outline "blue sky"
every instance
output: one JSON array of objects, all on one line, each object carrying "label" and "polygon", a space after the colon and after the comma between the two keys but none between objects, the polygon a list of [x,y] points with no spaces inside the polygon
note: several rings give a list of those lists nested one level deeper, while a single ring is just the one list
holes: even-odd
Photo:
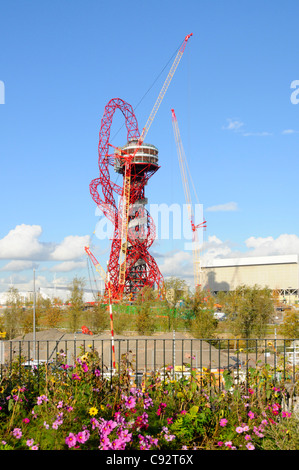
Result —
[{"label": "blue sky", "polygon": [[[298,178],[299,106],[291,102],[291,82],[299,80],[298,57],[298,1],[281,1],[159,0],[146,1],[56,0],[31,1],[1,0],[1,16],[0,81],[5,85],[5,103],[0,105],[1,214],[0,235],[0,290],[5,291],[12,282],[20,291],[31,287],[32,269],[36,269],[38,286],[52,285],[54,276],[58,284],[64,285],[75,276],[87,277],[86,258],[81,249],[90,237],[99,260],[105,265],[109,251],[109,241],[98,240],[92,235],[99,220],[89,189],[89,182],[98,176],[97,152],[100,124],[105,106],[111,98],[119,97],[131,104],[135,110],[140,130],[144,126],[169,70],[173,56],[186,34],[193,33],[175,75],[145,141],[158,146],[161,167],[149,182],[146,192],[150,204],[184,204],[184,197],[171,120],[171,108],[175,109],[186,154],[199,200],[203,205],[207,226],[204,236],[207,251],[214,256],[260,255],[299,253]],[[188,275],[192,272],[190,252],[184,252],[184,240],[157,240],[152,248],[163,275]],[[112,142],[115,146],[125,144],[125,133],[121,130]],[[123,125],[122,116],[115,116],[111,136]]]}]

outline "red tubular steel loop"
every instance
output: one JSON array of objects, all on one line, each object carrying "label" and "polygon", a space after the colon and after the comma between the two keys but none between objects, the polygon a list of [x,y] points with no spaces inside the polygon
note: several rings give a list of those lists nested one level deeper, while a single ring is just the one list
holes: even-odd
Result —
[{"label": "red tubular steel loop", "polygon": [[[123,187],[111,182],[109,167],[114,164],[114,154],[109,155],[110,140],[110,131],[114,114],[118,108],[124,116],[127,130],[127,141],[138,140],[140,136],[138,125],[132,106],[119,98],[110,100],[106,106],[101,122],[99,136],[98,155],[99,177],[90,182],[90,192],[94,201],[104,214],[114,225],[114,230],[108,266],[110,277],[111,295],[113,299],[117,299],[120,293],[119,276],[119,262],[121,242],[119,222],[121,217],[114,195],[122,196]],[[155,238],[155,225],[147,209],[143,206],[144,214],[147,218],[147,233],[143,234],[142,239],[136,237],[137,230],[128,230],[128,241],[131,248],[127,251],[126,266],[126,282],[124,288],[124,293],[137,293],[144,285],[160,288],[163,283],[163,278],[155,261],[148,251]],[[142,177],[137,178],[131,173],[130,206],[138,200],[144,198],[144,186],[155,171],[145,171]],[[136,263],[141,259],[146,269],[140,276],[133,275]],[[98,187],[101,187],[103,195],[99,196]]]}]

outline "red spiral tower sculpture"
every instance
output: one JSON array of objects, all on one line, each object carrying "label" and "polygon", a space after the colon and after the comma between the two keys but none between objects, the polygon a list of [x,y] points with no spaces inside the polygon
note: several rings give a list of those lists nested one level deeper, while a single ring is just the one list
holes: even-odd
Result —
[{"label": "red spiral tower sculpture", "polygon": [[[108,265],[111,295],[115,299],[120,298],[124,292],[133,296],[145,286],[155,287],[160,290],[163,285],[163,278],[155,260],[148,251],[154,240],[156,235],[154,222],[145,206],[147,202],[144,188],[150,177],[159,169],[158,162],[158,151],[156,147],[145,143],[141,140],[137,121],[132,106],[119,98],[110,100],[106,106],[101,122],[99,137],[98,154],[99,176],[90,183],[90,192],[94,201],[104,214],[114,225],[114,231]],[[127,133],[127,142],[124,147],[116,148],[109,143],[111,126],[114,114],[118,108],[124,116]],[[123,176],[123,185],[121,186],[111,181],[110,168]],[[97,188],[101,188],[101,196]]]}]

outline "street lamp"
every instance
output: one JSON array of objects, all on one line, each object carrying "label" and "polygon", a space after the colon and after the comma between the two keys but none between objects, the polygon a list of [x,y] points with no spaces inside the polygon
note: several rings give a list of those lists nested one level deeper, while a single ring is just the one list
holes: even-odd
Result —
[{"label": "street lamp", "polygon": [[33,350],[34,348],[33,356],[34,362],[36,358],[36,318],[36,302],[35,283],[35,269],[33,269]]}]

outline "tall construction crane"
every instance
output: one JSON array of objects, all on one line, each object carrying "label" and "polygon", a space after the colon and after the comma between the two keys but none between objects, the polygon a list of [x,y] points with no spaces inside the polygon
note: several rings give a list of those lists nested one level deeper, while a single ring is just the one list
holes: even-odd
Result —
[{"label": "tall construction crane", "polygon": [[106,278],[106,272],[93,254],[90,249],[89,246],[85,246],[84,248],[87,254],[91,260],[96,270],[100,275],[106,286],[107,281]]},{"label": "tall construction crane", "polygon": [[121,149],[119,149],[119,154],[125,161],[125,169],[123,181],[122,219],[121,224],[121,245],[119,263],[119,292],[121,297],[125,283],[127,250],[128,244],[128,227],[130,198],[130,186],[131,176],[130,165],[136,154],[143,143],[163,99],[172,79],[181,59],[188,41],[193,34],[193,33],[186,36],[179,50],[178,51],[167,76],[149,117],[143,129],[138,141],[138,146],[132,154],[122,154]]},{"label": "tall construction crane", "polygon": [[184,190],[188,213],[191,225],[192,235],[193,266],[194,270],[194,277],[195,289],[200,288],[201,284],[201,277],[200,254],[200,248],[197,229],[202,228],[206,228],[206,222],[205,220],[199,224],[195,225],[193,208],[189,184],[188,171],[188,166],[182,142],[181,138],[177,119],[175,113],[174,109],[172,109],[172,122],[176,144],[182,180]]}]

